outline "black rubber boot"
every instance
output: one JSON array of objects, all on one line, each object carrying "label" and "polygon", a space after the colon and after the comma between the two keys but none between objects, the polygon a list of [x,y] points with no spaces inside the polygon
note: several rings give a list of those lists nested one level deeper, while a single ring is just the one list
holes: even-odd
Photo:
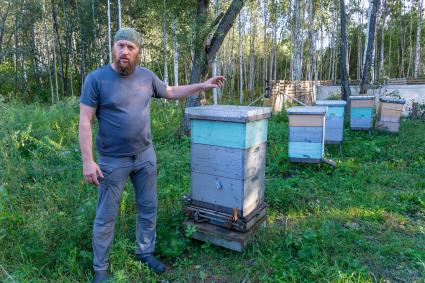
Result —
[{"label": "black rubber boot", "polygon": [[98,283],[105,282],[109,279],[109,275],[107,271],[106,270],[102,270],[100,271],[96,271],[94,272],[93,283]]},{"label": "black rubber boot", "polygon": [[148,267],[152,269],[154,272],[159,273],[163,273],[165,270],[165,266],[162,262],[155,258],[155,256],[151,254],[147,255],[136,255],[137,258],[140,262],[145,263],[146,263]]}]

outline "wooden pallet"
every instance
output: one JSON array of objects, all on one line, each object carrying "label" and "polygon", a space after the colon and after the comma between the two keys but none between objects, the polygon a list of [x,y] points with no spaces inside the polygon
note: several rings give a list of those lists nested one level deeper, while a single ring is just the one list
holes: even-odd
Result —
[{"label": "wooden pallet", "polygon": [[214,225],[209,223],[197,223],[192,220],[190,220],[183,222],[183,227],[186,229],[193,226],[197,229],[195,231],[191,236],[191,238],[201,241],[210,243],[214,245],[223,247],[232,250],[239,252],[243,252],[246,247],[249,243],[252,238],[259,229],[266,226],[266,215],[261,220],[256,223],[249,231],[245,232],[239,232],[232,230],[227,229],[223,227]]}]

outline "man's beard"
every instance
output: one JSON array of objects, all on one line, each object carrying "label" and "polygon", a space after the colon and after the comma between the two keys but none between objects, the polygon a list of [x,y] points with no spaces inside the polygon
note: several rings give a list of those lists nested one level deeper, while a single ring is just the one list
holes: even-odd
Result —
[{"label": "man's beard", "polygon": [[120,60],[119,56],[115,54],[117,53],[115,52],[113,52],[113,62],[115,66],[116,70],[119,74],[124,76],[132,74],[135,70],[140,60],[140,55],[139,53],[133,61],[130,57],[128,60],[128,63],[123,65]]}]

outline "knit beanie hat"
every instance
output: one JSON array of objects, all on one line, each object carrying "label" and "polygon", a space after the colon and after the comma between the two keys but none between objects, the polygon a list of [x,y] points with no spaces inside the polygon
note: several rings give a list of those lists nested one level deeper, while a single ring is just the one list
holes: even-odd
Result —
[{"label": "knit beanie hat", "polygon": [[140,48],[141,44],[141,37],[139,33],[134,29],[133,28],[123,27],[125,28],[120,28],[116,33],[114,37],[114,43],[120,40],[125,40],[130,41],[135,44]]}]

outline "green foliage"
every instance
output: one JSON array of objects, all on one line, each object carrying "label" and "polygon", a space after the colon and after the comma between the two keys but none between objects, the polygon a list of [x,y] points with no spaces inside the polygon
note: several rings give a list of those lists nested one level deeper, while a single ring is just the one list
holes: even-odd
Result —
[{"label": "green foliage", "polygon": [[[110,254],[111,262],[112,282],[159,282],[166,280],[173,282],[239,282],[245,279],[249,282],[361,282],[392,281],[419,282],[425,278],[425,255],[423,251],[425,244],[425,150],[425,123],[418,121],[402,120],[400,135],[393,135],[380,132],[367,133],[345,130],[342,150],[336,145],[326,146],[326,156],[338,163],[335,168],[324,165],[291,164],[287,162],[288,120],[285,112],[274,114],[269,123],[266,175],[266,195],[268,226],[260,231],[245,252],[240,254],[205,243],[194,241],[189,238],[195,231],[194,226],[183,230],[181,225],[184,220],[182,197],[190,191],[190,139],[177,137],[177,129],[182,115],[181,106],[156,100],[152,102],[151,110],[154,141],[158,158],[158,192],[159,204],[157,234],[157,253],[166,262],[168,269],[164,275],[156,275],[133,258],[136,204],[131,186],[127,184],[116,226],[116,237]],[[94,219],[97,195],[96,189],[83,181],[78,141],[78,101],[70,99],[51,107],[39,104],[28,105],[18,102],[0,103],[1,118],[0,124],[0,282],[89,282],[91,278],[91,226]]]}]

